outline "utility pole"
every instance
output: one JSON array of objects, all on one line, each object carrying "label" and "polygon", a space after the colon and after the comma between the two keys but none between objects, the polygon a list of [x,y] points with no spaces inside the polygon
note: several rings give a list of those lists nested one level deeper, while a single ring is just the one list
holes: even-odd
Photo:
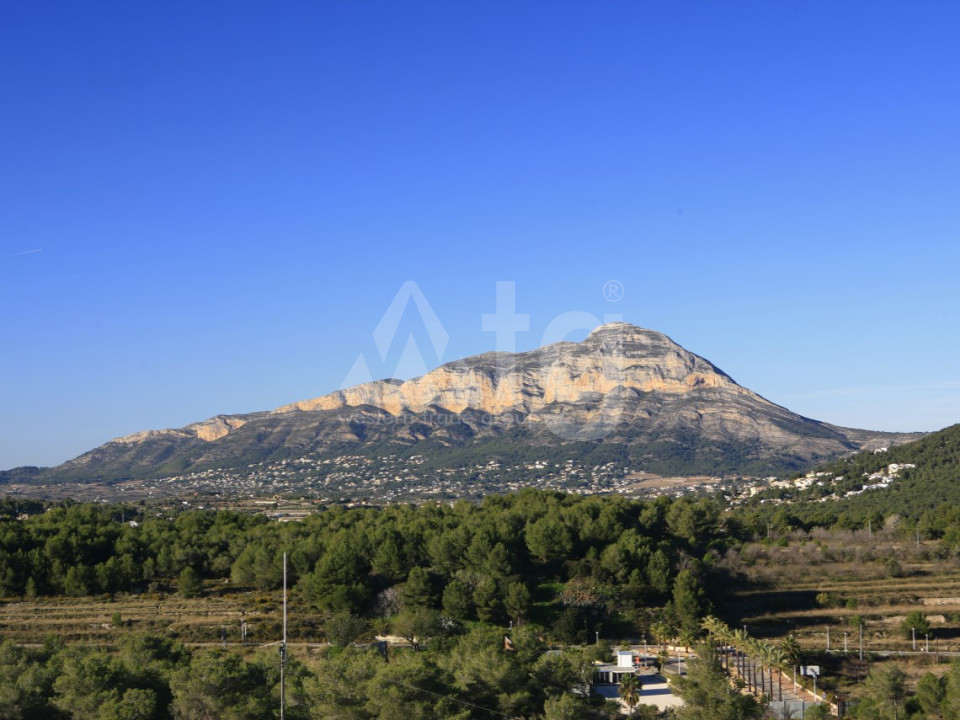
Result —
[{"label": "utility pole", "polygon": [[831,648],[831,643],[830,628],[828,625],[827,630],[826,650],[829,652]]},{"label": "utility pole", "polygon": [[859,626],[859,658],[861,662],[863,659],[863,625],[862,620]]},{"label": "utility pole", "polygon": [[912,636],[912,647],[913,651],[916,651],[916,628],[912,626],[911,630]]},{"label": "utility pole", "polygon": [[284,720],[285,716],[285,668],[287,637],[287,554],[283,553],[283,638],[280,647],[280,720]]},{"label": "utility pole", "polygon": [[848,649],[847,641],[848,639],[848,632],[844,630],[844,654],[846,654]]}]

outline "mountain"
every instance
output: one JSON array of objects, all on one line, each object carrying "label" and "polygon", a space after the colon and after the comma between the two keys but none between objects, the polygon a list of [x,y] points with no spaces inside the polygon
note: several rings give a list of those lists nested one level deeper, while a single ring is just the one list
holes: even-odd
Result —
[{"label": "mountain", "polygon": [[732,378],[705,359],[687,351],[665,335],[623,323],[602,324],[580,343],[561,342],[523,353],[492,352],[448,363],[416,379],[370,382],[268,411],[242,415],[222,415],[181,428],[141,432],[114,440],[39,475],[41,480],[86,481],[167,476],[216,468],[243,468],[266,462],[303,457],[332,458],[348,455],[415,457],[439,467],[455,467],[491,459],[520,463],[543,456],[592,457],[597,463],[613,461],[631,469],[663,473],[764,473],[799,469],[864,448],[893,444],[918,437],[844,428],[802,417],[737,384]]}]

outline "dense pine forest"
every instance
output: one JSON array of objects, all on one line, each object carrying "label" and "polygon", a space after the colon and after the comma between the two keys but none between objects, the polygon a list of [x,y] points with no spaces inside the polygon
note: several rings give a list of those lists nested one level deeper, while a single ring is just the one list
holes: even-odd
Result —
[{"label": "dense pine forest", "polygon": [[7,597],[112,595],[116,593],[176,591],[187,596],[203,592],[203,582],[272,591],[282,584],[282,553],[289,556],[289,584],[303,607],[320,619],[342,613],[371,621],[417,610],[436,612],[456,622],[479,621],[501,625],[533,621],[567,642],[587,639],[601,626],[633,636],[652,622],[651,608],[670,607],[661,620],[692,631],[707,602],[703,588],[712,574],[712,564],[728,546],[755,534],[711,499],[638,501],[526,491],[514,495],[489,497],[480,505],[462,502],[449,506],[398,506],[379,509],[330,507],[296,523],[276,523],[261,515],[205,510],[164,511],[92,504],[33,505],[33,515],[7,501],[0,525],[0,592]]},{"label": "dense pine forest", "polygon": [[[291,639],[331,644],[321,659],[294,660],[290,668],[290,717],[577,717],[605,717],[611,709],[581,694],[591,676],[591,660],[609,655],[609,647],[597,637],[695,640],[710,602],[705,590],[717,573],[713,565],[726,545],[750,534],[710,500],[645,502],[528,491],[475,504],[349,509],[330,507],[298,523],[278,523],[254,514],[69,504],[48,506],[5,503],[0,528],[0,575],[6,600],[66,596],[108,603],[118,593],[175,594],[187,597],[251,591],[268,594],[282,585],[282,553],[288,553],[291,591]],[[180,718],[268,717],[277,697],[276,653],[265,650],[246,658],[235,652],[183,648],[182,641],[214,640],[208,637],[169,638],[128,631],[111,649],[68,644],[51,637],[41,649],[5,643],[0,658],[0,697],[8,699],[1,717]],[[392,650],[388,661],[364,645],[378,632],[409,640],[406,650]],[[550,646],[568,649],[544,654]]]}]

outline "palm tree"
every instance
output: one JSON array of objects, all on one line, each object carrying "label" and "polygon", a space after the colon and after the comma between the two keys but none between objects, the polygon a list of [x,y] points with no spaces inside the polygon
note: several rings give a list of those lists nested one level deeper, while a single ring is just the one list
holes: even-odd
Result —
[{"label": "palm tree", "polygon": [[715,637],[723,632],[723,631],[727,626],[720,620],[714,616],[708,615],[701,622],[701,627],[709,634]]},{"label": "palm tree", "polygon": [[692,646],[696,644],[697,637],[695,633],[684,628],[679,634],[678,638],[680,643],[689,650]]},{"label": "palm tree", "polygon": [[766,671],[767,675],[769,690],[766,694],[771,698],[773,697],[773,683],[772,672],[774,667],[779,665],[782,661],[782,652],[763,642],[758,642],[757,647],[757,656],[761,665],[762,669]]},{"label": "palm tree", "polygon": [[[759,642],[750,636],[744,630],[737,630],[735,633],[737,647],[741,651],[742,661],[742,672],[747,682],[748,689],[752,688],[753,691],[762,690],[762,686],[758,687],[757,678],[757,668],[758,670],[757,658],[759,654]],[[763,679],[762,673],[760,679],[762,684]]]},{"label": "palm tree", "polygon": [[664,649],[662,649],[658,652],[656,661],[657,663],[658,673],[662,674],[666,665],[669,660],[669,653]]},{"label": "palm tree", "polygon": [[781,649],[784,653],[785,659],[789,667],[796,668],[801,663],[801,648],[798,642],[794,636],[790,635],[785,638],[781,641]]},{"label": "palm tree", "polygon": [[770,695],[768,685],[768,681],[773,679],[768,677],[769,671],[768,655],[770,648],[766,643],[758,639],[752,639],[749,653],[753,659],[754,672],[759,671],[760,685],[760,691],[761,695]]},{"label": "palm tree", "polygon": [[760,640],[755,640],[751,643],[750,654],[754,660],[754,666],[755,670],[759,665],[760,687],[760,691],[761,695],[767,695],[767,691],[765,673],[767,667],[766,663],[768,646]]},{"label": "palm tree", "polygon": [[661,647],[667,639],[672,635],[672,630],[668,624],[662,621],[657,621],[651,625],[651,632],[658,643]]},{"label": "palm tree", "polygon": [[729,653],[726,652],[733,639],[733,634],[730,628],[722,621],[712,616],[706,616],[700,625],[714,640],[723,650],[722,657],[725,668],[729,669]]},{"label": "palm tree", "polygon": [[781,641],[781,649],[784,655],[785,665],[793,670],[795,681],[797,668],[802,662],[802,650],[800,645],[795,636],[789,635]]},{"label": "palm tree", "polygon": [[749,690],[750,684],[750,680],[746,670],[746,651],[750,638],[746,631],[739,629],[733,632],[733,643],[738,651],[737,661],[738,667],[738,671],[742,679],[744,679]]},{"label": "palm tree", "polygon": [[723,650],[722,654],[724,662],[724,666],[729,672],[730,649],[734,641],[734,634],[730,627],[724,624],[721,624],[722,626],[719,630],[716,636],[718,642],[721,646]]},{"label": "palm tree", "polygon": [[621,678],[618,690],[619,697],[627,705],[630,715],[632,715],[635,707],[639,702],[642,683],[638,674],[632,673]]},{"label": "palm tree", "polygon": [[[784,669],[790,666],[789,656],[780,648],[771,648],[769,658],[772,667],[775,667],[778,671],[778,696],[781,702],[783,698],[782,689],[783,673]],[[772,690],[772,681],[771,688]]]}]

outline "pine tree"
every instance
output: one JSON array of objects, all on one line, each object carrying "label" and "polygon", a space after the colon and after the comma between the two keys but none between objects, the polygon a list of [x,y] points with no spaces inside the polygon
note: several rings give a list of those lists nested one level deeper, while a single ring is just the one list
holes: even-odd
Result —
[{"label": "pine tree", "polygon": [[526,615],[529,609],[531,601],[531,595],[529,590],[525,584],[521,582],[513,582],[508,585],[507,590],[506,597],[504,602],[506,611],[512,620],[518,624]]},{"label": "pine tree", "polygon": [[405,606],[409,608],[431,608],[436,604],[436,594],[430,574],[424,567],[414,567],[410,571],[402,591],[402,596]]},{"label": "pine tree", "polygon": [[194,598],[200,596],[203,588],[201,579],[198,573],[192,567],[188,566],[180,573],[178,586],[178,590],[181,595],[186,598]]},{"label": "pine tree", "polygon": [[674,581],[673,596],[673,603],[681,625],[681,629],[691,633],[696,633],[700,627],[700,622],[707,609],[707,599],[696,576],[692,571],[687,569],[680,572]]}]

